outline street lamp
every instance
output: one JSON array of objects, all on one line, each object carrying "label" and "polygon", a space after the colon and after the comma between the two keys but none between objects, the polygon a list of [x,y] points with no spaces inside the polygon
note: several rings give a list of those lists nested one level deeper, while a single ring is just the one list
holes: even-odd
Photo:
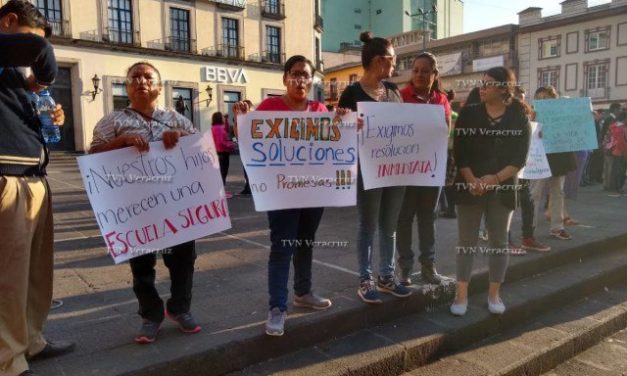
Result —
[{"label": "street lamp", "polygon": [[212,85],[207,85],[207,86],[205,90],[208,95],[208,99],[206,100],[207,104],[207,107],[209,107],[209,106],[212,101],[213,97],[213,88],[210,86]]},{"label": "street lamp", "polygon": [[96,73],[92,79],[92,82],[94,89],[91,93],[92,97],[92,101],[93,101],[99,92],[100,94],[103,90],[99,88],[99,85],[101,80]]},{"label": "street lamp", "polygon": [[[414,14],[410,14],[408,11],[404,11],[406,15],[413,18],[414,17],[421,16],[422,18],[422,23],[423,31],[427,31],[427,27],[425,26],[428,22],[432,24],[435,22],[431,21],[427,21],[426,18],[427,15],[434,15],[438,13],[437,5],[434,3],[431,10],[426,11],[422,8],[418,8],[418,13]],[[423,52],[426,51],[426,42],[425,33],[423,33]]]}]

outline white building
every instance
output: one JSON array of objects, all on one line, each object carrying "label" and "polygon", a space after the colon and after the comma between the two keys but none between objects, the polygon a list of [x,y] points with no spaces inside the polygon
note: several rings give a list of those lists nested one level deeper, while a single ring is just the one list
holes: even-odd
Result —
[{"label": "white building", "polygon": [[585,96],[591,97],[595,108],[606,108],[610,102],[627,102],[627,0],[614,0],[610,3],[589,7],[587,0],[566,0],[561,3],[562,9],[560,14],[542,18],[542,8],[527,8],[519,13],[518,55],[519,63],[519,79],[532,95],[539,86],[554,85],[562,96],[580,97]]}]

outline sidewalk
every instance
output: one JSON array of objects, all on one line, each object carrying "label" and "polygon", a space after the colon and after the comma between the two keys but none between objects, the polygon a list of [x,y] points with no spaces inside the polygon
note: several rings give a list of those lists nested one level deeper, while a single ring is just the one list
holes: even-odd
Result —
[{"label": "sidewalk", "polygon": [[[55,299],[63,299],[63,306],[51,312],[46,330],[48,337],[76,340],[78,349],[71,355],[33,364],[34,370],[46,375],[116,375],[147,367],[157,363],[188,356],[205,347],[220,352],[228,342],[248,340],[261,333],[267,312],[267,259],[269,247],[269,234],[265,213],[254,212],[252,197],[236,196],[228,201],[233,226],[231,230],[197,241],[197,258],[192,311],[204,329],[200,334],[189,336],[179,333],[171,323],[165,324],[156,343],[148,346],[134,345],[132,338],[140,323],[128,264],[114,265],[110,256],[106,252],[80,179],[74,158],[67,155],[53,155],[48,178],[53,191],[55,219]],[[333,298],[334,306],[329,312],[310,312],[296,309],[290,310],[285,337],[267,339],[268,346],[289,349],[289,341],[299,341],[288,333],[294,321],[316,324],[335,316],[347,318],[343,313],[373,309],[362,304],[356,294],[358,288],[356,246],[357,213],[355,207],[326,209],[316,240],[329,243],[314,250],[314,287],[319,294]],[[580,189],[578,202],[567,202],[570,214],[582,224],[568,228],[574,240],[562,241],[549,238],[547,222],[542,218],[536,233],[538,239],[552,246],[554,252],[566,252],[571,248],[627,233],[624,224],[627,198],[611,198],[598,185]],[[452,277],[455,269],[456,220],[438,218],[436,255],[438,271]],[[242,167],[238,157],[233,156],[226,189],[237,194],[243,185]],[[157,275],[162,296],[167,296],[169,287],[167,269],[159,261]],[[520,232],[520,214],[516,212],[512,226],[514,239],[518,239]],[[487,258],[478,256],[474,264],[477,272],[486,270]],[[514,264],[545,256],[530,254],[510,259]],[[378,254],[375,253],[374,270],[378,269]],[[260,354],[252,358],[263,357],[265,348],[258,348]]]}]

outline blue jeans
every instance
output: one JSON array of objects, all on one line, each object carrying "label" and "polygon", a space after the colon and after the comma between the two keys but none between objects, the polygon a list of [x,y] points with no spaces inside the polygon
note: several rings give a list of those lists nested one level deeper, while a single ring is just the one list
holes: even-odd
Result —
[{"label": "blue jeans", "polygon": [[358,229],[358,257],[360,280],[372,279],[372,253],[374,234],[378,226],[379,233],[380,261],[379,276],[388,277],[394,275],[395,265],[395,247],[396,229],[406,187],[389,187],[365,190],[361,176],[359,174],[358,181],[357,203],[359,220]]},{"label": "blue jeans", "polygon": [[287,311],[288,285],[290,262],[294,263],[294,291],[297,296],[305,295],[311,291],[312,250],[316,232],[323,214],[323,208],[306,208],[304,209],[296,209],[269,211],[268,216],[270,230],[271,250],[268,263],[268,287],[270,298],[269,303],[270,309],[277,307],[282,311]]},{"label": "blue jeans", "polygon": [[412,226],[417,216],[417,224],[419,240],[419,248],[420,252],[419,261],[422,265],[433,264],[435,260],[435,228],[436,210],[441,189],[438,187],[425,187],[407,186],[401,211],[399,215],[397,233],[397,247],[399,254],[398,262],[402,271],[411,272],[413,268],[414,257],[414,253],[412,249]]}]

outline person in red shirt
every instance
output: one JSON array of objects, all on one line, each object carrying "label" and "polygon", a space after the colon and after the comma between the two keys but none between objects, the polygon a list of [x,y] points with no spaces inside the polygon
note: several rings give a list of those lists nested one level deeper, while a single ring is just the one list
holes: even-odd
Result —
[{"label": "person in red shirt", "polygon": [[[295,306],[321,310],[329,309],[332,304],[330,300],[313,294],[311,278],[313,241],[323,213],[323,208],[303,208],[268,211],[268,216],[270,231],[271,249],[268,266],[269,311],[265,329],[267,335],[280,336],[284,334],[284,326],[287,314],[288,285],[290,264],[293,257],[294,273]],[[279,97],[270,97],[261,102],[255,110],[259,111],[289,111],[328,112],[323,103],[307,99],[312,86],[315,69],[311,61],[304,56],[296,55],[288,59],[284,67],[283,83],[286,87],[286,94]],[[236,119],[238,114],[247,112],[249,107],[245,102],[237,102],[233,108]],[[296,240],[300,240],[299,244],[287,240]]]},{"label": "person in red shirt", "polygon": [[[414,261],[414,253],[412,249],[412,227],[415,217],[417,217],[418,228],[421,271],[421,278],[423,282],[431,284],[441,284],[441,279],[434,266],[435,258],[435,229],[436,209],[441,187],[428,187],[408,186],[405,191],[404,200],[399,217],[397,229],[397,247],[399,256],[398,260],[401,274],[401,284],[410,285]],[[451,109],[446,93],[441,91],[435,55],[424,51],[414,59],[411,80],[407,86],[400,91],[404,103],[430,104],[439,105],[443,107],[447,124],[450,128]]]}]

